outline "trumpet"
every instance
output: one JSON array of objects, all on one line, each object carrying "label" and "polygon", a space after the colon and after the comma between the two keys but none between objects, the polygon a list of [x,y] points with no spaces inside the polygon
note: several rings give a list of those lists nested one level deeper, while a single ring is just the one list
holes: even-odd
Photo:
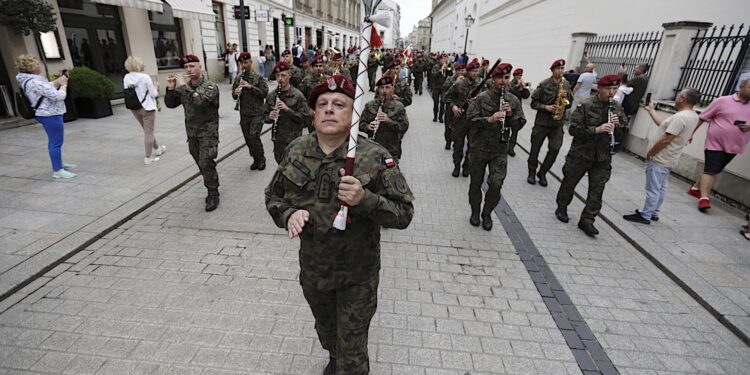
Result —
[{"label": "trumpet", "polygon": [[452,66],[449,62],[445,62],[441,68],[441,73],[445,79],[453,75],[453,70]]}]

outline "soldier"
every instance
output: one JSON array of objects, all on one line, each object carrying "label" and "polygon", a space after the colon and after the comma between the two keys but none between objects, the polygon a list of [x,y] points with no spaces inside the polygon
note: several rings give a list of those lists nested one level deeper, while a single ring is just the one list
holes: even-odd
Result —
[{"label": "soldier", "polygon": [[[563,168],[563,179],[557,195],[557,208],[554,215],[561,221],[567,223],[569,219],[567,212],[567,207],[571,202],[576,186],[583,176],[588,173],[588,193],[585,206],[577,226],[588,236],[593,237],[599,233],[593,223],[602,206],[602,197],[605,185],[610,178],[611,170],[612,149],[611,140],[615,128],[627,128],[627,118],[622,108],[613,98],[620,84],[619,75],[608,75],[598,79],[598,93],[587,98],[577,105],[571,116],[569,132],[574,137]],[[610,105],[612,109],[612,117],[608,116]]]},{"label": "soldier", "polygon": [[[508,86],[508,90],[521,101],[530,97],[530,92],[522,78],[523,74],[523,68],[518,68],[513,71],[513,77]],[[511,130],[512,131],[508,150],[508,155],[512,157],[516,155],[514,149],[517,143],[517,139],[518,133],[523,126],[523,124],[520,127],[512,125]]]},{"label": "soldier", "polygon": [[329,70],[326,73],[327,76],[331,76],[337,73],[344,75],[348,81],[352,82],[352,81],[349,69],[345,68],[343,65],[343,58],[342,54],[338,50],[332,49],[331,52],[331,62]]},{"label": "soldier", "polygon": [[[464,155],[464,146],[467,135],[467,127],[468,121],[463,115],[462,105],[470,100],[469,96],[472,90],[473,90],[482,83],[477,76],[479,68],[479,62],[475,58],[466,67],[466,77],[458,78],[445,94],[446,102],[450,103],[452,113],[454,120],[452,133],[453,137],[453,159],[454,169],[452,173],[452,177],[457,177],[461,174],[465,177],[469,177],[469,158]],[[463,167],[463,172],[460,171]],[[461,165],[463,160],[463,166]]]},{"label": "soldier", "polygon": [[235,80],[232,87],[232,94],[233,98],[239,101],[240,119],[240,125],[251,157],[253,158],[253,162],[250,167],[251,170],[264,170],[266,166],[263,145],[260,139],[260,133],[263,127],[264,119],[263,105],[265,99],[268,94],[268,87],[264,78],[252,70],[252,63],[251,54],[247,52],[243,52],[239,55],[238,60],[241,66],[242,72]]},{"label": "soldier", "polygon": [[428,62],[423,58],[423,54],[418,51],[416,61],[414,61],[413,66],[412,72],[414,76],[414,80],[415,94],[422,95],[423,91],[423,81],[425,72],[429,72]]},{"label": "soldier", "polygon": [[293,56],[290,50],[287,49],[282,52],[281,61],[286,61],[290,65],[291,77],[291,85],[298,89],[301,87],[301,82],[304,77],[303,71],[298,67],[293,64]]},{"label": "soldier", "polygon": [[286,147],[296,138],[302,134],[302,129],[308,126],[311,120],[310,115],[310,111],[305,102],[305,98],[299,90],[291,86],[290,81],[291,77],[290,64],[285,61],[281,61],[274,67],[273,72],[276,76],[278,85],[277,89],[268,94],[264,108],[266,118],[265,123],[276,123],[272,128],[272,139],[274,143],[274,157],[277,163],[280,163],[284,155]]},{"label": "soldier", "polygon": [[[507,154],[510,138],[511,128],[523,126],[526,121],[519,99],[506,91],[512,67],[508,62],[498,65],[492,74],[492,87],[478,95],[467,111],[466,117],[469,121],[471,164],[471,177],[469,191],[469,201],[471,208],[470,225],[479,226],[480,222],[480,208],[482,201],[482,191],[481,187],[484,181],[485,169],[489,168],[489,175],[487,181],[489,187],[485,196],[485,203],[481,213],[483,230],[491,230],[492,226],[491,214],[501,198],[501,189],[506,175],[507,161]],[[502,109],[499,105],[503,102]]]},{"label": "soldier", "polygon": [[377,83],[377,97],[366,104],[360,120],[360,130],[368,133],[369,137],[386,148],[391,155],[395,157],[397,161],[401,159],[402,152],[401,145],[401,139],[408,129],[409,123],[405,108],[401,102],[393,99],[394,91],[393,78],[387,75],[380,78]]},{"label": "soldier", "polygon": [[303,77],[310,73],[310,66],[308,58],[306,53],[304,53],[300,56],[299,61],[299,66],[302,72]]},{"label": "soldier", "polygon": [[491,62],[488,60],[483,58],[482,61],[478,74],[478,77],[483,81],[488,81],[488,86],[492,86],[492,84],[489,79],[486,79],[488,72],[490,68],[489,63]]},{"label": "soldier", "polygon": [[379,61],[376,57],[375,53],[371,52],[368,58],[367,66],[369,86],[369,90],[372,92],[375,92],[376,82],[375,80],[378,66],[379,66]]},{"label": "soldier", "polygon": [[[566,102],[568,108],[573,99],[568,82],[562,77],[565,67],[565,60],[560,59],[553,62],[550,68],[552,76],[540,82],[531,97],[531,108],[537,111],[534,125],[531,136],[531,149],[527,164],[529,173],[526,181],[532,185],[536,183],[536,177],[540,178],[539,183],[543,188],[547,186],[546,174],[550,169],[555,161],[563,141],[563,120],[561,116],[559,120],[554,119],[556,112],[564,110],[557,105]],[[548,139],[548,151],[542,164],[537,174],[538,158],[544,139]]]},{"label": "soldier", "polygon": [[405,107],[412,104],[412,94],[411,89],[409,83],[405,80],[399,79],[399,73],[402,64],[401,60],[397,59],[393,59],[389,67],[387,74],[391,76],[393,80],[394,92],[394,99],[400,101]]},{"label": "soldier", "polygon": [[442,111],[444,112],[445,128],[444,135],[446,139],[446,150],[450,150],[453,143],[453,137],[454,117],[451,104],[446,96],[448,89],[450,89],[459,77],[465,77],[466,73],[465,64],[456,64],[454,70],[449,63],[444,67],[444,73],[447,77],[441,86],[442,98]]},{"label": "soldier", "polygon": [[308,97],[313,88],[318,84],[322,83],[325,77],[323,55],[318,55],[313,58],[311,68],[311,72],[305,76],[305,77],[302,81],[300,90],[306,98]]},{"label": "soldier", "polygon": [[[433,122],[439,121],[443,124],[444,107],[441,99],[442,97],[442,86],[445,81],[446,77],[442,68],[448,58],[443,54],[438,61],[437,64],[434,64],[429,74],[430,79],[430,89],[433,101]],[[446,149],[450,149],[451,139],[448,135],[448,130],[446,126]]]},{"label": "soldier", "polygon": [[[216,84],[206,79],[202,73],[202,68],[199,58],[194,55],[186,55],[180,61],[185,73],[184,75],[170,75],[167,80],[168,85],[165,97],[165,103],[168,108],[175,108],[182,105],[184,109],[186,130],[188,141],[189,152],[198,166],[208,192],[205,209],[207,211],[214,211],[219,205],[219,180],[216,168],[215,158],[217,157],[219,140],[219,90]],[[190,78],[187,83],[185,77]]]},{"label": "soldier", "polygon": [[388,49],[381,59],[381,66],[382,74],[386,74],[386,72],[389,68],[391,64],[394,59],[394,57],[392,54],[390,49]]},{"label": "soldier", "polygon": [[[360,138],[358,144],[354,176],[339,177],[344,170],[353,111],[354,87],[341,75],[336,75],[314,89],[308,101],[309,106],[315,110],[314,121],[316,132],[296,139],[290,144],[288,152],[265,191],[266,206],[276,225],[287,230],[290,238],[300,237],[299,263],[301,288],[315,319],[315,328],[322,347],[329,352],[329,362],[322,374],[327,375],[339,374],[356,375],[369,373],[368,332],[370,322],[376,310],[380,263],[380,227],[406,229],[413,216],[413,196],[401,172],[389,153],[380,144]],[[344,233],[332,228],[332,219],[339,209],[340,201],[349,205],[350,220]]]}]

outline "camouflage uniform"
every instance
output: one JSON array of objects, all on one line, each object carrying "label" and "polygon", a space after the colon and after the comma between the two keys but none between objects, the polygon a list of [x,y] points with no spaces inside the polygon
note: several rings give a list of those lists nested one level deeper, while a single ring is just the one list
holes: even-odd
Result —
[{"label": "camouflage uniform", "polygon": [[428,63],[424,58],[419,58],[413,63],[413,67],[412,71],[414,76],[414,80],[415,94],[422,95],[423,91],[423,80],[425,71],[426,72],[430,73]]},{"label": "camouflage uniform", "polygon": [[391,63],[394,58],[394,56],[389,53],[386,53],[381,59],[382,64],[381,65],[381,71],[384,75],[388,69]]},{"label": "camouflage uniform", "polygon": [[[555,105],[557,98],[560,84],[551,77],[541,81],[531,97],[531,108],[537,111],[534,125],[531,136],[531,149],[528,161],[529,178],[531,178],[537,171],[539,153],[544,140],[548,138],[548,151],[542,164],[539,170],[539,174],[543,176],[549,171],[556,159],[563,141],[563,119],[558,121],[553,119],[553,114],[544,109],[544,105]],[[569,84],[565,79],[561,77],[566,93],[568,101],[572,104],[573,98]]]},{"label": "camouflage uniform", "polygon": [[[351,75],[349,69],[348,69],[343,66],[339,69],[339,74],[340,74],[346,77],[347,79],[348,80],[354,84],[356,83],[356,82],[352,80]],[[333,75],[335,71],[335,68],[326,68],[325,73],[324,73],[326,77],[329,77]]]},{"label": "camouflage uniform", "polygon": [[[402,154],[401,143],[401,139],[408,129],[409,123],[405,108],[399,101],[393,100],[389,100],[383,106],[382,111],[386,113],[391,121],[387,123],[381,122],[375,135],[373,140],[387,149],[389,153],[397,159],[400,159]],[[360,119],[360,131],[366,132],[372,137],[372,132],[367,130],[367,125],[371,122],[375,120],[380,104],[380,100],[372,100],[366,104]]]},{"label": "camouflage uniform", "polygon": [[[433,101],[433,120],[439,120],[443,122],[445,108],[443,104],[442,97],[443,91],[441,90],[446,79],[443,75],[441,69],[441,65],[439,64],[434,65],[429,74],[431,78],[431,93]],[[446,123],[445,138],[446,142],[452,142],[452,137],[449,137],[447,125]]]},{"label": "camouflage uniform", "polygon": [[305,98],[307,98],[314,87],[322,82],[325,78],[324,72],[321,76],[316,77],[312,71],[306,75],[302,81],[300,86],[301,86],[299,90],[301,91]]},{"label": "camouflage uniform", "polygon": [[526,121],[520,101],[513,94],[505,93],[504,100],[510,104],[512,113],[505,118],[505,132],[503,132],[500,122],[490,123],[486,120],[496,112],[500,111],[501,93],[490,88],[477,96],[475,101],[469,106],[465,117],[469,120],[468,129],[470,142],[471,176],[469,191],[469,202],[473,212],[478,212],[482,201],[482,195],[481,186],[484,181],[485,169],[489,166],[489,175],[487,181],[489,188],[485,196],[485,203],[482,213],[482,218],[489,217],[501,198],[501,190],[506,173],[508,144],[510,137],[510,128],[523,126]]},{"label": "camouflage uniform", "polygon": [[302,129],[308,127],[311,122],[311,116],[310,109],[306,103],[306,99],[298,89],[291,87],[286,91],[281,91],[277,89],[268,94],[264,108],[265,118],[265,122],[270,123],[274,123],[269,117],[271,112],[275,107],[277,97],[285,103],[289,109],[288,111],[279,111],[279,116],[277,120],[277,130],[275,135],[274,148],[274,157],[277,163],[281,162],[286,148],[294,139],[302,135]]},{"label": "camouflage uniform", "polygon": [[[608,122],[608,102],[599,100],[598,96],[591,96],[580,103],[572,114],[570,124],[569,133],[574,137],[563,168],[563,179],[556,198],[558,207],[567,208],[573,197],[575,187],[584,175],[588,172],[589,184],[585,207],[580,218],[580,223],[592,224],[602,205],[602,197],[605,185],[611,175],[610,133],[595,134],[595,127]],[[614,112],[617,116],[619,121],[617,127],[625,129],[628,125],[627,118],[619,104],[613,102]]]},{"label": "camouflage uniform", "polygon": [[[246,71],[243,75],[237,76],[232,86],[232,90],[236,89],[240,84],[240,80],[244,80],[253,86],[250,88],[244,88],[239,96],[240,118],[240,124],[250,155],[254,160],[254,165],[265,159],[263,145],[260,139],[260,135],[264,122],[263,104],[265,99],[268,94],[268,86],[264,78],[260,75],[252,71]],[[238,95],[232,94],[234,99],[238,99]]]},{"label": "camouflage uniform", "polygon": [[291,73],[291,77],[290,82],[293,87],[299,89],[301,88],[301,83],[304,77],[304,73],[303,70],[296,66],[292,64],[291,63],[290,69]]},{"label": "camouflage uniform", "polygon": [[378,59],[371,55],[368,59],[367,66],[369,86],[370,91],[374,91],[376,86],[376,82],[375,77],[376,79],[377,68],[379,65]]},{"label": "camouflage uniform", "polygon": [[[522,85],[519,88],[518,82],[514,77],[510,82],[508,91],[517,97],[521,101],[530,97],[530,92],[528,88]],[[516,155],[515,154],[514,149],[517,143],[517,139],[519,131],[524,126],[525,122],[524,120],[523,124],[518,124],[511,126],[511,135],[508,149],[508,153],[512,156]]]},{"label": "camouflage uniform", "polygon": [[171,90],[167,89],[165,97],[165,103],[168,108],[175,108],[183,104],[185,118],[185,122],[189,151],[197,165],[204,180],[204,186],[208,189],[208,196],[218,196],[219,180],[216,168],[216,158],[218,153],[219,135],[219,90],[216,84],[204,78],[195,86],[190,80],[184,85]]},{"label": "camouflage uniform", "polygon": [[399,97],[399,101],[404,105],[404,107],[408,106],[412,104],[412,94],[410,86],[406,80],[397,79],[399,80],[394,80],[393,87],[394,85],[394,94]]},{"label": "camouflage uniform", "polygon": [[454,115],[451,109],[452,106],[445,94],[453,85],[456,81],[457,77],[456,73],[449,77],[445,78],[440,88],[441,94],[441,101],[442,101],[440,110],[444,115],[445,127],[445,131],[444,135],[446,139],[446,142],[453,143],[453,137]]},{"label": "camouflage uniform", "polygon": [[351,219],[345,231],[340,232],[332,228],[332,219],[338,211],[340,203],[336,196],[340,180],[339,170],[345,166],[347,145],[346,141],[328,156],[321,151],[315,133],[295,139],[290,145],[286,155],[265,191],[266,206],[276,225],[285,229],[289,218],[296,210],[305,209],[311,214],[300,236],[300,282],[305,297],[315,318],[315,327],[321,344],[337,362],[337,373],[351,375],[366,374],[370,371],[367,345],[369,324],[376,310],[380,263],[380,227],[404,229],[408,226],[413,216],[413,195],[397,165],[388,162],[391,157],[383,147],[374,142],[359,138],[354,173],[366,191],[361,203],[349,209]]},{"label": "camouflage uniform", "polygon": [[[472,90],[482,83],[479,79],[472,79],[467,75],[464,79],[458,80],[449,88],[445,95],[445,100],[448,105],[446,112],[452,113],[452,106],[456,106],[460,107],[469,99],[469,95]],[[463,159],[463,165],[462,167],[465,171],[468,168],[469,158],[464,156],[464,146],[467,135],[467,129],[468,121],[465,115],[453,121],[452,127],[453,137],[453,160],[454,168],[459,168]]]}]

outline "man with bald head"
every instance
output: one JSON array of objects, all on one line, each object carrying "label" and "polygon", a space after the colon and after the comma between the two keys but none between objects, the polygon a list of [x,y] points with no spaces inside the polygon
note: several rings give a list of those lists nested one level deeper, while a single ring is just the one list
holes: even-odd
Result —
[{"label": "man with bald head", "polygon": [[597,74],[595,70],[595,65],[591,63],[587,56],[585,57],[588,63],[586,65],[584,71],[578,78],[577,82],[572,91],[574,96],[574,108],[579,103],[590,96],[592,89],[595,85],[597,81]]}]

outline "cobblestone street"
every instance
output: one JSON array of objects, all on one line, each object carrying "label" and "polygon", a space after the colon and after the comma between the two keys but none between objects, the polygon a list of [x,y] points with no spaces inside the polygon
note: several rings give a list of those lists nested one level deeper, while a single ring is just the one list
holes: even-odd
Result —
[{"label": "cobblestone street", "polygon": [[[571,224],[560,223],[552,213],[559,181],[551,177],[548,188],[526,184],[526,152],[508,160],[508,171],[492,232],[469,226],[468,178],[452,178],[450,152],[443,149],[443,123],[432,123],[432,101],[426,89],[407,110],[411,126],[404,138],[401,167],[415,195],[415,217],[407,230],[384,230],[378,308],[370,329],[370,358],[372,374],[462,375],[499,374],[747,374],[750,363],[749,346],[691,295],[633,245],[632,238],[647,250],[659,235],[643,236],[613,218],[637,207],[612,195],[630,185],[633,202],[642,199],[642,172],[633,156],[618,154],[616,162],[632,166],[629,177],[614,175],[607,188],[605,211],[614,227],[597,218],[598,239],[587,238],[574,224],[584,204],[577,198],[569,208]],[[298,282],[298,243],[274,225],[265,208],[263,190],[275,171],[269,134],[262,136],[269,165],[265,171],[249,171],[251,160],[245,147],[218,163],[222,204],[213,213],[204,212],[205,189],[199,176],[136,215],[0,303],[0,374],[320,374],[329,359],[317,340],[313,319]],[[723,314],[721,303],[740,318],[747,317],[749,272],[737,269],[736,284],[700,287],[683,279],[706,303]],[[685,195],[679,180],[671,185],[664,214],[691,215],[693,222],[701,218]],[[712,219],[738,227],[740,211],[718,203]],[[732,241],[723,264],[748,264],[747,247]],[[221,124],[234,143],[240,138],[235,115],[226,115]],[[524,102],[528,122],[518,141],[526,149],[534,114]],[[562,151],[553,172],[561,169],[566,150]],[[170,152],[187,147],[174,139]],[[690,241],[669,238],[673,246]],[[188,168],[184,154],[178,166]],[[665,264],[679,278],[685,275]],[[0,189],[1,200],[11,196]]]}]

